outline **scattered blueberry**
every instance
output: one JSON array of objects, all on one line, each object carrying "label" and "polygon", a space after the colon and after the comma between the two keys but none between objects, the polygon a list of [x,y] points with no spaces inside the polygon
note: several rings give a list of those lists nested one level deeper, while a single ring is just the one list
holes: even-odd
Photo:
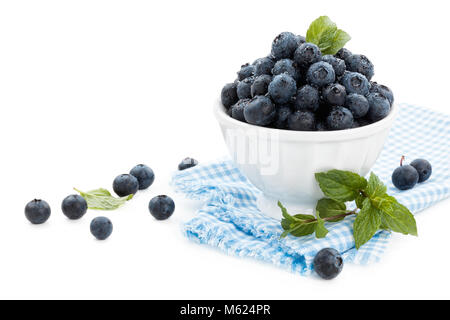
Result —
[{"label": "scattered blueberry", "polygon": [[326,280],[330,280],[335,278],[339,275],[343,268],[344,263],[342,258],[340,254],[337,250],[331,248],[327,248],[319,251],[316,255],[313,261],[313,266],[316,273],[322,278]]},{"label": "scattered blueberry", "polygon": [[255,76],[266,75],[272,75],[271,70],[273,69],[275,62],[272,58],[268,57],[264,57],[264,58],[257,59],[254,63],[255,67]]},{"label": "scattered blueberry", "polygon": [[255,66],[247,63],[247,64],[242,65],[240,70],[238,72],[238,80],[241,81],[249,77],[254,76],[255,70]]},{"label": "scattered blueberry", "polygon": [[349,109],[352,112],[354,119],[358,119],[364,117],[367,113],[369,109],[369,104],[368,100],[364,96],[357,94],[351,94],[346,97],[345,107]]},{"label": "scattered blueberry", "polygon": [[411,166],[415,168],[419,175],[419,179],[418,182],[420,183],[424,182],[429,179],[432,173],[432,167],[430,163],[426,160],[422,159],[417,159],[410,163]]},{"label": "scattered blueberry", "polygon": [[245,107],[247,106],[250,101],[250,99],[240,99],[236,104],[231,107],[231,117],[235,119],[240,121],[245,122],[244,111]]},{"label": "scattered blueberry", "polygon": [[321,61],[316,63],[315,63],[308,69],[307,74],[307,79],[308,83],[314,86],[321,87],[325,86],[334,82],[335,80],[335,73],[333,68],[330,64],[326,62]]},{"label": "scattered blueberry", "polygon": [[277,36],[274,40],[272,44],[272,49],[271,53],[273,57],[277,60],[287,58],[291,58],[298,46],[297,36],[290,32],[283,32]]},{"label": "scattered blueberry", "polygon": [[322,61],[329,63],[333,68],[335,72],[336,77],[339,77],[343,75],[346,70],[346,66],[345,61],[334,56],[330,55],[326,55],[322,57]]},{"label": "scattered blueberry", "polygon": [[130,172],[131,175],[135,177],[138,181],[139,185],[139,190],[144,190],[151,186],[153,184],[155,177],[153,170],[149,167],[143,164],[139,164],[134,167]]},{"label": "scattered blueberry", "polygon": [[254,97],[258,95],[263,95],[267,94],[269,85],[272,80],[272,76],[264,74],[256,77],[252,85],[251,86],[251,96]]},{"label": "scattered blueberry", "polygon": [[238,99],[242,99],[251,98],[251,87],[255,79],[254,77],[249,77],[239,82],[237,86],[237,93]]},{"label": "scattered blueberry", "polygon": [[116,177],[113,183],[113,189],[118,196],[122,197],[137,193],[137,192],[139,188],[139,183],[137,179],[133,176],[130,174],[123,174]]},{"label": "scattered blueberry", "polygon": [[347,94],[346,93],[346,88],[341,85],[337,83],[333,83],[325,87],[322,92],[323,99],[328,105],[333,106],[341,106],[345,104]]},{"label": "scattered blueberry", "polygon": [[288,129],[290,130],[303,131],[314,131],[316,127],[315,118],[315,114],[309,111],[294,111],[288,118]]},{"label": "scattered blueberry", "polygon": [[294,56],[294,60],[298,65],[303,67],[307,67],[314,63],[321,61],[322,57],[321,51],[317,45],[310,43],[304,43],[298,47],[295,51]]},{"label": "scattered blueberry", "polygon": [[403,165],[404,157],[402,157],[399,168],[395,169],[392,175],[392,181],[395,187],[401,190],[407,190],[411,189],[418,183],[419,179],[419,174],[413,166],[409,165]]},{"label": "scattered blueberry", "polygon": [[113,226],[111,221],[108,218],[104,217],[97,217],[92,220],[90,226],[90,230],[92,234],[96,239],[101,240],[106,240],[111,234],[113,230]]},{"label": "scattered blueberry", "polygon": [[354,93],[359,94],[365,96],[369,93],[370,86],[369,82],[365,76],[359,73],[353,72],[345,72],[341,79],[341,83],[346,89],[348,94]]},{"label": "scattered blueberry", "polygon": [[264,126],[268,125],[274,121],[276,114],[276,107],[268,97],[264,96],[256,96],[249,102],[244,110],[244,117],[247,122],[254,125]]},{"label": "scattered blueberry", "polygon": [[82,196],[74,194],[75,195],[70,195],[65,198],[62,203],[61,208],[63,212],[66,217],[72,220],[76,220],[79,219],[84,216],[88,209],[88,206],[86,201]]},{"label": "scattered blueberry", "polygon": [[366,56],[362,55],[354,54],[356,55],[352,55],[346,59],[347,69],[350,71],[357,72],[364,75],[370,81],[374,74],[374,66],[372,63]]},{"label": "scattered blueberry", "polygon": [[194,167],[197,165],[198,165],[198,161],[192,158],[186,157],[188,158],[183,159],[181,163],[178,166],[178,170],[183,170]]},{"label": "scattered blueberry", "polygon": [[327,127],[331,130],[340,130],[349,129],[353,127],[353,116],[351,112],[346,108],[339,106],[335,107],[333,107],[330,113],[327,118]]},{"label": "scattered blueberry", "polygon": [[273,127],[279,129],[287,129],[288,127],[288,119],[289,117],[292,113],[291,107],[288,105],[282,105],[284,106],[279,106],[276,111],[276,114],[274,122],[272,124]]},{"label": "scattered blueberry", "polygon": [[169,197],[165,195],[160,195],[151,199],[149,203],[149,210],[151,214],[155,219],[160,220],[165,220],[169,218],[173,213],[175,209],[175,204],[173,200]]},{"label": "scattered blueberry", "polygon": [[310,111],[315,112],[319,108],[319,104],[320,98],[318,89],[309,85],[303,85],[297,92],[296,98],[294,104],[295,109],[302,111]]},{"label": "scattered blueberry", "polygon": [[379,93],[375,92],[371,93],[366,97],[369,103],[369,105],[368,118],[373,122],[379,121],[380,120],[384,118],[389,114],[390,110],[390,104],[388,99],[383,95]]},{"label": "scattered blueberry", "polygon": [[25,210],[25,215],[28,220],[33,224],[42,224],[46,222],[49,218],[51,213],[51,211],[50,207],[46,201],[36,199],[31,201],[26,205]]},{"label": "scattered blueberry", "polygon": [[378,84],[377,82],[371,82],[371,87],[370,92],[376,92],[381,94],[385,96],[389,101],[391,105],[393,104],[394,100],[394,96],[392,90],[386,86]]},{"label": "scattered blueberry", "polygon": [[221,94],[221,100],[224,107],[228,109],[230,107],[238,101],[239,99],[237,95],[237,84],[235,83],[227,83],[223,88]]},{"label": "scattered blueberry", "polygon": [[281,74],[274,77],[272,81],[269,85],[268,92],[273,101],[278,104],[285,104],[291,101],[292,98],[297,91],[296,82],[292,77],[287,74]]},{"label": "scattered blueberry", "polygon": [[294,61],[290,59],[283,59],[276,62],[273,69],[272,68],[272,73],[274,76],[279,74],[286,73],[296,80],[297,81],[299,81],[301,76],[299,71],[295,66]]}]

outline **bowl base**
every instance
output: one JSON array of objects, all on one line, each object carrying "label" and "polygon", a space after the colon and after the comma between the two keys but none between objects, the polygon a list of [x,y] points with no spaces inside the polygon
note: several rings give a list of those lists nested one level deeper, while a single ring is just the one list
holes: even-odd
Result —
[{"label": "bowl base", "polygon": [[[267,195],[261,193],[257,200],[257,206],[260,211],[265,215],[276,219],[281,221],[282,217],[282,213],[280,209],[277,204],[279,200]],[[301,214],[314,214],[316,202],[306,203],[302,203],[289,201],[285,201],[281,199],[280,201],[283,205],[288,211],[290,215]]]}]

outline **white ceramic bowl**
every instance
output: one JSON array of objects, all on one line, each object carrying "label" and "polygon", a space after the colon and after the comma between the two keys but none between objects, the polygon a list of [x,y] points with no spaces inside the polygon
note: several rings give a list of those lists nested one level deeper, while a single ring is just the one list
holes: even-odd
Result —
[{"label": "white ceramic bowl", "polygon": [[[315,204],[323,195],[315,180],[314,174],[332,169],[348,170],[364,176],[368,174],[378,157],[381,151],[394,119],[396,111],[395,105],[387,117],[373,124],[359,128],[339,131],[296,131],[282,130],[255,126],[235,120],[229,116],[220,101],[215,104],[214,113],[221,127],[230,155],[243,174],[260,190],[264,193],[265,202],[275,207],[277,200],[299,208],[313,208]],[[259,205],[264,208],[264,203]]]}]

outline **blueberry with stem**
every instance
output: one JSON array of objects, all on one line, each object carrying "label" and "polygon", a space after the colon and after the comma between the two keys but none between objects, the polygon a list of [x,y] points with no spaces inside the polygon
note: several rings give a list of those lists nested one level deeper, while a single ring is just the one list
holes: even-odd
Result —
[{"label": "blueberry with stem", "polygon": [[405,156],[402,156],[400,163],[400,167],[394,170],[392,177],[392,181],[395,187],[401,190],[407,190],[411,189],[418,183],[419,179],[419,174],[413,166],[409,165],[403,165],[404,159],[405,161]]}]

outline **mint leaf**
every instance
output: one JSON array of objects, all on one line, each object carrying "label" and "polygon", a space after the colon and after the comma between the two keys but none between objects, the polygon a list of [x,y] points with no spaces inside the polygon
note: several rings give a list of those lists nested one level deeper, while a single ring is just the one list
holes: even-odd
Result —
[{"label": "mint leaf", "polygon": [[351,38],[347,33],[337,28],[336,24],[327,16],[322,16],[317,19],[311,23],[306,35],[306,41],[316,44],[320,49],[323,55],[331,54],[332,55],[336,54]]},{"label": "mint leaf", "polygon": [[[327,218],[336,216],[344,214],[347,212],[345,203],[334,200],[332,199],[324,198],[320,200],[319,200],[316,207],[316,210],[318,217],[320,214],[320,218]],[[330,222],[337,222],[342,220],[345,218],[336,218],[338,219],[328,220]]]},{"label": "mint leaf", "polygon": [[325,221],[319,217],[317,219],[317,223],[315,227],[315,234],[316,238],[320,239],[321,238],[325,238],[328,233],[328,231],[325,226]]},{"label": "mint leaf", "polygon": [[353,201],[360,195],[360,191],[364,189],[367,185],[367,181],[362,177],[357,174],[347,171],[335,170],[331,170],[323,173],[316,173],[315,176],[323,193],[329,198],[342,202]]},{"label": "mint leaf", "polygon": [[379,212],[376,208],[371,205],[370,199],[366,198],[363,203],[363,207],[355,219],[353,228],[355,243],[356,248],[358,249],[364,244],[372,238],[379,229],[381,222],[381,217]]},{"label": "mint leaf", "polygon": [[133,197],[133,195],[131,195],[119,198],[113,197],[109,191],[101,188],[87,192],[84,192],[74,188],[86,201],[89,209],[100,210],[114,210],[118,208]]},{"label": "mint leaf", "polygon": [[305,221],[314,220],[316,219],[315,216],[311,215],[297,214],[298,215],[294,215],[293,217],[295,220],[299,220],[303,222]]},{"label": "mint leaf", "polygon": [[290,234],[291,234],[296,237],[300,237],[309,235],[314,233],[316,228],[317,222],[318,221],[314,221],[307,223],[299,222],[295,227],[290,230]]},{"label": "mint leaf", "polygon": [[377,176],[372,172],[371,173],[371,174],[367,184],[367,186],[364,190],[368,197],[374,198],[377,197],[382,197],[386,194],[387,188]]},{"label": "mint leaf", "polygon": [[411,235],[418,236],[416,222],[414,217],[408,208],[399,203],[394,197],[388,197],[391,199],[392,211],[393,212],[381,211],[382,226],[386,229],[392,230],[394,232],[401,233],[405,235]]}]

